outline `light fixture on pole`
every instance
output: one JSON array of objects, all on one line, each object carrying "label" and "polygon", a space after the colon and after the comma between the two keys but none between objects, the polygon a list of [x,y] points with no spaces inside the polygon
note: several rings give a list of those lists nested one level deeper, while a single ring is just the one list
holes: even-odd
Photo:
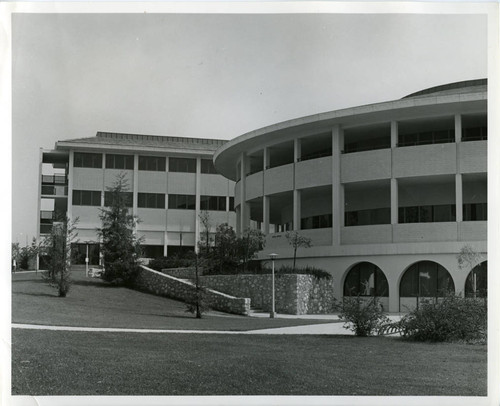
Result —
[{"label": "light fixture on pole", "polygon": [[270,318],[274,318],[275,316],[275,258],[276,258],[278,254],[274,253],[268,254],[272,261],[272,301],[271,306],[272,306],[270,314]]}]

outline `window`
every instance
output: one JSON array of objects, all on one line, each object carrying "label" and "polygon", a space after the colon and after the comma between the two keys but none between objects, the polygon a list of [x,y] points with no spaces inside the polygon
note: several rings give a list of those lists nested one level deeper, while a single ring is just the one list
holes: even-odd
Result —
[{"label": "window", "polygon": [[326,214],[322,215],[318,215],[305,218],[301,218],[301,229],[311,229],[324,228],[328,228],[332,227],[332,214]]},{"label": "window", "polygon": [[106,154],[105,161],[106,159],[106,169],[121,169],[134,170],[134,155],[124,155],[110,154]]},{"label": "window", "polygon": [[473,268],[470,272],[466,280],[465,289],[465,297],[476,297],[487,298],[487,260],[478,265]]},{"label": "window", "polygon": [[[128,207],[132,207],[133,205],[133,193],[131,192],[122,192],[120,193],[125,202],[125,206]],[[106,191],[104,197],[104,205],[108,207],[113,205],[114,192]]]},{"label": "window", "polygon": [[159,258],[164,256],[164,246],[162,245],[141,245],[142,254],[141,257],[144,258]]},{"label": "window", "polygon": [[379,208],[377,209],[370,209],[354,211],[349,211],[345,213],[345,226],[356,226],[367,225],[386,224],[390,224],[390,208]]},{"label": "window", "polygon": [[438,222],[452,222],[456,221],[456,215],[455,204],[451,205],[429,205],[423,206],[401,207],[399,209],[399,223],[415,223]]},{"label": "window", "polygon": [[487,221],[487,203],[472,203],[468,204],[463,204],[463,221]]},{"label": "window", "polygon": [[96,153],[84,153],[74,152],[74,160],[73,165],[74,167],[93,168],[102,168],[102,154]]},{"label": "window", "polygon": [[487,127],[485,126],[483,127],[464,128],[462,132],[462,141],[466,142],[469,141],[476,141],[487,140]]},{"label": "window", "polygon": [[205,159],[201,159],[201,173],[208,174],[217,174],[215,167],[212,160]]},{"label": "window", "polygon": [[390,135],[388,137],[374,138],[354,142],[350,142],[346,141],[344,147],[343,153],[351,153],[364,151],[384,149],[391,148],[390,140],[391,142]]},{"label": "window", "polygon": [[185,195],[169,194],[168,199],[168,209],[180,209],[195,210],[196,206],[196,202],[195,195]]},{"label": "window", "polygon": [[233,211],[234,213],[235,209],[234,202],[234,197],[230,197],[229,200],[229,211]]},{"label": "window", "polygon": [[455,292],[454,284],[450,274],[443,266],[431,261],[421,261],[411,266],[404,274],[401,280],[400,287],[400,297],[442,297],[448,292]]},{"label": "window", "polygon": [[196,159],[180,158],[169,158],[169,171],[172,172],[179,172],[196,173]]},{"label": "window", "polygon": [[449,129],[445,130],[440,130],[420,132],[416,133],[404,134],[399,134],[398,138],[398,147],[411,146],[432,144],[447,143],[451,143],[455,142],[455,133],[454,129]]},{"label": "window", "polygon": [[139,156],[139,170],[146,171],[166,171],[166,157],[144,156]]},{"label": "window", "polygon": [[354,266],[349,272],[344,283],[344,296],[371,296],[388,297],[388,282],[382,270],[372,263],[367,262],[363,262]]},{"label": "window", "polygon": [[226,211],[226,197],[224,196],[200,196],[200,210],[222,211]]},{"label": "window", "polygon": [[148,208],[165,209],[165,194],[151,193],[138,193],[138,207],[143,208]]},{"label": "window", "polygon": [[73,199],[72,204],[78,206],[101,206],[101,192],[99,191],[75,190],[73,190]]}]

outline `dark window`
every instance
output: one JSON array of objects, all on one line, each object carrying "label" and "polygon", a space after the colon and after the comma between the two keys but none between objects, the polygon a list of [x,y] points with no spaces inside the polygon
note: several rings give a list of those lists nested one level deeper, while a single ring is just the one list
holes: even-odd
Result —
[{"label": "dark window", "polygon": [[463,128],[462,135],[462,141],[474,141],[487,140],[487,126],[482,126],[484,127]]},{"label": "dark window", "polygon": [[150,208],[165,209],[165,194],[151,193],[138,193],[138,207],[143,208]]},{"label": "dark window", "polygon": [[169,171],[172,172],[180,172],[195,173],[196,171],[196,159],[180,158],[171,158],[173,157],[169,158]]},{"label": "dark window", "polygon": [[399,134],[398,139],[398,147],[410,146],[423,145],[445,143],[451,143],[455,142],[455,129],[448,129],[446,130],[442,130],[428,131],[406,134]]},{"label": "dark window", "polygon": [[89,264],[92,265],[99,265],[99,244],[93,243],[86,244],[84,243],[71,243],[71,264],[78,264],[82,265],[86,263],[85,260],[87,257],[88,252]]},{"label": "dark window", "polygon": [[234,201],[234,197],[230,197],[229,200],[229,211],[235,211]]},{"label": "dark window", "polygon": [[324,228],[328,228],[332,227],[332,214],[325,214],[321,215],[317,215],[301,219],[301,229],[311,229]]},{"label": "dark window", "polygon": [[102,154],[96,153],[84,153],[74,152],[74,160],[73,165],[74,167],[97,168],[102,168]]},{"label": "dark window", "polygon": [[455,292],[454,283],[449,273],[443,266],[431,261],[421,261],[411,266],[404,274],[401,280],[400,287],[400,297],[443,297],[449,292]]},{"label": "dark window", "polygon": [[164,246],[162,245],[141,245],[142,255],[140,255],[144,258],[159,258],[164,256]]},{"label": "dark window", "polygon": [[101,206],[101,191],[73,190],[73,199],[72,204],[78,206]]},{"label": "dark window", "polygon": [[222,211],[226,211],[226,197],[224,196],[202,196],[204,195],[200,196],[200,210]]},{"label": "dark window", "polygon": [[472,203],[468,204],[463,204],[463,221],[487,221],[487,203]]},{"label": "dark window", "polygon": [[[131,192],[121,192],[120,194],[123,199],[124,199],[125,203],[125,207],[132,207],[133,205],[133,193]],[[114,194],[115,193],[110,191],[106,191],[104,197],[104,205],[108,207],[113,205]]]},{"label": "dark window", "polygon": [[167,248],[167,253],[168,257],[182,257],[187,254],[191,252],[194,252],[194,246],[181,245],[177,246],[172,245],[168,245]]},{"label": "dark window", "polygon": [[146,171],[166,171],[166,157],[144,156],[139,156],[139,170]]},{"label": "dark window", "polygon": [[212,160],[205,159],[201,159],[201,173],[208,174],[217,174],[215,167]]},{"label": "dark window", "polygon": [[391,147],[390,143],[391,139],[389,134],[389,136],[385,137],[365,139],[365,140],[354,142],[346,142],[344,146],[344,153],[351,153],[365,151],[373,150],[386,149]]},{"label": "dark window", "polygon": [[362,262],[362,263],[355,265],[349,272],[344,283],[344,296],[371,296],[388,297],[388,282],[383,272],[374,264],[367,262]]},{"label": "dark window", "polygon": [[465,287],[465,297],[476,297],[487,298],[487,261],[486,261],[474,267],[467,277]]},{"label": "dark window", "polygon": [[399,207],[399,223],[415,223],[438,222],[452,222],[456,221],[456,212],[455,205],[428,205],[424,206]]},{"label": "dark window", "polygon": [[168,194],[168,209],[180,209],[195,210],[196,206],[196,202],[195,195],[188,195]]},{"label": "dark window", "polygon": [[133,155],[106,154],[106,168],[111,169],[121,169],[134,170],[134,159]]},{"label": "dark window", "polygon": [[390,224],[390,208],[379,208],[377,209],[370,209],[354,211],[350,211],[345,213],[345,226],[358,226],[367,225],[386,224]]}]

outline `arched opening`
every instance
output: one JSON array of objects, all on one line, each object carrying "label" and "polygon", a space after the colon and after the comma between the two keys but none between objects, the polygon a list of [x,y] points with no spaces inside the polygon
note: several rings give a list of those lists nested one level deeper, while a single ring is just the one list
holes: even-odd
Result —
[{"label": "arched opening", "polygon": [[454,283],[452,278],[448,271],[441,265],[432,261],[420,261],[410,266],[404,273],[400,283],[400,311],[404,311],[411,310],[424,302],[436,302],[438,298],[443,297],[448,293],[455,293],[455,288]]},{"label": "arched opening", "polygon": [[465,285],[465,297],[482,298],[487,298],[487,261],[485,261],[480,264],[476,266],[472,269],[467,277]]},{"label": "arched opening", "polygon": [[378,297],[384,309],[388,309],[388,302],[389,290],[387,278],[381,269],[373,263],[367,262],[362,262],[353,266],[349,271],[344,282],[344,296]]}]

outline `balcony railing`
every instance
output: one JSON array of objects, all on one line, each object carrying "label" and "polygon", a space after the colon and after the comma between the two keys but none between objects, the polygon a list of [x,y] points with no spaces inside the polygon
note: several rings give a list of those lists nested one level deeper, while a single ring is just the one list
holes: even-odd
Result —
[{"label": "balcony railing", "polygon": [[297,163],[298,162],[315,159],[324,157],[331,156],[332,154],[332,150],[330,149],[328,150],[322,151],[304,155],[297,159]]},{"label": "balcony railing", "polygon": [[63,185],[67,184],[67,179],[65,175],[42,175],[42,184],[51,184]]},{"label": "balcony railing", "polygon": [[455,142],[455,133],[453,128],[448,130],[440,130],[424,132],[408,134],[400,134],[399,137],[398,147],[414,146],[434,144],[451,143]]},{"label": "balcony railing", "polygon": [[68,187],[66,186],[58,186],[42,185],[41,195],[58,196],[67,196],[68,194]]},{"label": "balcony railing", "polygon": [[462,140],[463,142],[474,141],[482,141],[487,140],[487,127],[477,127],[473,128],[464,128],[463,131],[462,136]]}]

